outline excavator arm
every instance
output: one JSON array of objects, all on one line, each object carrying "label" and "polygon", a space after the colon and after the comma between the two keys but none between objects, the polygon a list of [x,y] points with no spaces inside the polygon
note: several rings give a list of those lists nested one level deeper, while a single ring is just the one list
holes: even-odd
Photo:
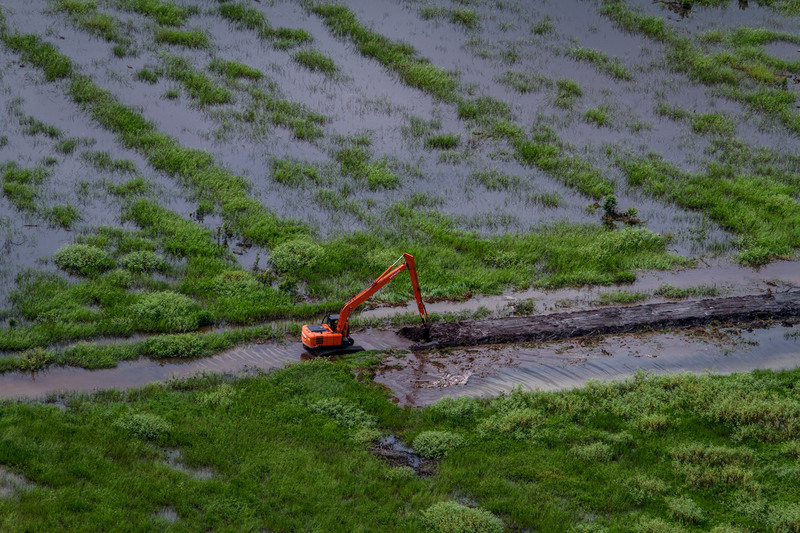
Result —
[{"label": "excavator arm", "polygon": [[377,278],[373,281],[371,285],[345,303],[339,315],[339,319],[337,325],[337,331],[346,335],[349,329],[348,319],[351,312],[370,297],[376,293],[398,275],[407,269],[411,280],[412,286],[418,309],[423,321],[423,324],[427,326],[428,320],[428,315],[423,301],[422,301],[416,268],[413,256],[405,252],[394,264],[389,267]]},{"label": "excavator arm", "polygon": [[417,306],[424,325],[428,326],[428,314],[421,296],[415,262],[412,255],[404,253],[395,263],[391,265],[365,289],[346,302],[338,315],[328,316],[320,326],[304,325],[302,329],[302,340],[304,345],[311,350],[317,350],[323,348],[335,348],[348,347],[353,344],[349,336],[349,317],[352,311],[368,299],[405,270],[408,270]]}]

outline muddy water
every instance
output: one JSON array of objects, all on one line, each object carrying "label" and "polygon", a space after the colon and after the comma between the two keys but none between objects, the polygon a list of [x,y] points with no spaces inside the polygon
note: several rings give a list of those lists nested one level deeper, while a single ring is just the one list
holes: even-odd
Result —
[{"label": "muddy water", "polygon": [[637,334],[527,346],[515,345],[450,351],[446,353],[403,354],[386,358],[383,370],[377,373],[376,380],[392,389],[399,403],[406,405],[427,405],[444,396],[493,396],[520,387],[525,390],[557,390],[581,386],[591,379],[606,381],[627,378],[639,370],[661,374],[686,371],[696,373],[709,372],[723,374],[761,369],[790,369],[800,365],[800,337],[786,335],[797,334],[800,329],[777,326],[761,330],[723,330],[709,334],[703,331]]}]

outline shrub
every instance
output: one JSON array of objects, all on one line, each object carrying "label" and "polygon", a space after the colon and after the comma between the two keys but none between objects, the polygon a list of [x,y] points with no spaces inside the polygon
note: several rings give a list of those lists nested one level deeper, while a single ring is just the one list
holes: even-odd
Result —
[{"label": "shrub", "polygon": [[422,513],[425,526],[428,530],[437,533],[501,533],[504,529],[503,521],[489,512],[481,509],[467,507],[454,502],[440,502],[433,505]]},{"label": "shrub", "polygon": [[144,345],[143,354],[158,359],[183,358],[194,358],[206,355],[206,347],[200,335],[192,333],[188,334],[183,334],[152,337],[145,340]]},{"label": "shrub", "polygon": [[465,441],[460,435],[447,431],[426,431],[419,434],[413,441],[413,446],[418,452],[422,456],[433,459],[442,459],[450,452],[464,445]]},{"label": "shrub", "polygon": [[645,502],[651,500],[656,496],[661,494],[667,491],[668,485],[663,481],[657,478],[654,478],[643,475],[637,475],[630,478],[628,482],[628,489],[632,499],[638,506]]},{"label": "shrub", "polygon": [[133,413],[122,417],[115,422],[115,426],[120,428],[133,434],[139,438],[152,441],[158,439],[167,434],[171,431],[171,425],[166,421],[157,415],[146,413]]},{"label": "shrub", "polygon": [[75,244],[65,246],[58,250],[54,256],[56,265],[60,268],[72,274],[77,274],[85,276],[95,276],[107,270],[111,269],[114,265],[113,259],[103,250],[94,246],[83,244]]},{"label": "shrub", "polygon": [[476,400],[468,397],[460,397],[456,398],[448,397],[443,397],[428,408],[428,412],[436,414],[453,422],[460,423],[466,423],[471,421],[477,414],[479,410]]},{"label": "shrub", "polygon": [[684,496],[673,498],[668,498],[666,501],[671,516],[684,522],[693,523],[701,523],[704,519],[704,515],[701,508],[691,499]]},{"label": "shrub", "polygon": [[165,291],[151,293],[142,297],[138,303],[132,306],[131,313],[134,319],[138,321],[139,329],[145,331],[176,332],[185,332],[195,330],[199,327],[210,322],[208,314],[203,312],[195,301],[184,295],[173,292]]},{"label": "shrub", "polygon": [[50,364],[54,358],[54,353],[51,351],[41,347],[37,347],[24,351],[19,357],[17,363],[21,371],[35,372],[42,369]]},{"label": "shrub", "polygon": [[525,440],[534,437],[534,430],[544,422],[544,418],[542,414],[530,408],[514,409],[494,415],[482,421],[478,431],[483,436],[508,435],[517,440]]},{"label": "shrub", "polygon": [[124,256],[120,260],[120,265],[125,269],[132,272],[150,272],[162,269],[164,265],[164,259],[158,254],[148,250],[134,251]]},{"label": "shrub", "polygon": [[580,459],[591,462],[608,462],[612,460],[613,456],[612,450],[609,445],[601,442],[597,442],[593,444],[572,446],[571,452]]},{"label": "shrub", "polygon": [[274,248],[271,253],[270,258],[277,272],[293,272],[301,269],[313,267],[321,256],[323,251],[319,245],[306,238],[298,238],[286,242]]},{"label": "shrub", "polygon": [[327,398],[316,402],[310,405],[310,409],[317,414],[334,418],[339,425],[352,429],[367,429],[375,427],[376,421],[374,417],[368,414],[358,407],[345,403],[338,399],[334,398]]}]

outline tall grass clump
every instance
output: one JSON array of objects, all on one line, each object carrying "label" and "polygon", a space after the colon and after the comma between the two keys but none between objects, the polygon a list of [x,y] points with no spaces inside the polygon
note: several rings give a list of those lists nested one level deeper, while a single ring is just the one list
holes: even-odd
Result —
[{"label": "tall grass clump", "polygon": [[206,48],[210,45],[208,35],[203,31],[198,29],[186,30],[181,30],[169,28],[158,28],[155,33],[155,39],[157,43],[162,43],[191,48]]},{"label": "tall grass clump", "polygon": [[196,100],[201,105],[207,105],[224,104],[233,101],[233,95],[231,91],[217,84],[203,72],[194,69],[190,61],[184,57],[172,56],[165,56],[164,60],[166,76],[182,83],[192,99]]},{"label": "tall grass clump", "polygon": [[602,72],[616,79],[627,81],[633,80],[632,74],[623,66],[618,58],[612,58],[606,54],[598,50],[578,46],[566,49],[566,55],[578,61],[582,61],[590,63]]},{"label": "tall grass clump", "polygon": [[429,507],[423,514],[423,518],[426,530],[435,533],[502,533],[505,529],[503,522],[498,518],[489,512],[481,509],[469,507],[453,502],[439,502]]},{"label": "tall grass clump", "polygon": [[210,317],[207,312],[203,311],[197,303],[187,296],[173,292],[165,291],[147,294],[141,297],[138,302],[131,309],[132,316],[138,321],[141,330],[157,332],[182,332],[193,331],[210,322]]},{"label": "tall grass clump", "polygon": [[320,52],[314,49],[303,49],[292,55],[293,59],[299,64],[313,71],[321,72],[326,75],[331,76],[337,73],[339,69],[331,58]]}]

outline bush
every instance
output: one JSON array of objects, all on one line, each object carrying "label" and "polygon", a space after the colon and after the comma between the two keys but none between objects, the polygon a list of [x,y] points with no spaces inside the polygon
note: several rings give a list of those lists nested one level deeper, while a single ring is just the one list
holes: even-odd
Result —
[{"label": "bush", "polygon": [[375,427],[376,423],[375,418],[365,412],[361,409],[355,406],[347,404],[336,398],[328,398],[316,402],[310,405],[311,410],[320,415],[332,417],[340,425],[352,429],[371,429]]},{"label": "bush", "polygon": [[591,462],[608,462],[612,460],[613,456],[612,450],[609,445],[601,442],[597,442],[593,444],[572,446],[571,452],[580,459]]},{"label": "bush", "polygon": [[125,269],[132,272],[150,272],[160,270],[164,267],[164,260],[160,255],[154,252],[146,250],[140,250],[129,253],[120,259],[120,265]]},{"label": "bush", "polygon": [[704,519],[704,515],[701,508],[692,500],[684,496],[673,498],[668,498],[666,502],[672,517],[688,523],[701,523]]},{"label": "bush", "polygon": [[540,426],[545,420],[544,416],[539,412],[529,408],[513,409],[491,416],[483,421],[477,431],[484,436],[489,436],[508,435],[517,440],[526,440],[534,437],[534,430]]},{"label": "bush", "polygon": [[438,460],[443,458],[451,451],[465,445],[465,440],[460,435],[446,431],[426,431],[419,434],[413,441],[413,446],[419,454],[425,457]]},{"label": "bush", "polygon": [[171,335],[156,337],[152,337],[145,340],[143,354],[158,359],[181,358],[194,358],[206,355],[205,344],[200,335],[192,333],[188,334]]},{"label": "bush", "polygon": [[277,272],[293,272],[301,269],[313,267],[321,256],[323,251],[321,247],[309,239],[300,238],[288,241],[274,248],[271,253],[270,258]]},{"label": "bush", "polygon": [[210,317],[208,313],[203,311],[197,303],[187,296],[173,292],[166,291],[150,293],[144,296],[131,309],[131,314],[137,322],[138,329],[145,331],[172,332],[185,332],[194,330],[210,322]]},{"label": "bush", "polygon": [[475,399],[467,397],[460,397],[456,398],[448,397],[443,397],[428,408],[428,412],[436,414],[453,422],[461,424],[472,421],[479,411],[478,405]]},{"label": "bush", "polygon": [[171,425],[166,421],[157,415],[146,413],[133,413],[122,417],[115,422],[115,426],[131,433],[140,438],[153,441],[158,439],[167,434],[171,431]]},{"label": "bush", "polygon": [[56,265],[63,270],[71,274],[87,276],[95,276],[107,270],[111,269],[114,265],[113,259],[103,250],[94,246],[83,244],[71,244],[63,247],[56,252],[54,256]]},{"label": "bush", "polygon": [[481,509],[467,507],[453,502],[440,502],[433,505],[423,512],[423,520],[426,528],[430,531],[438,533],[501,533],[504,529],[503,521],[489,512]]}]

